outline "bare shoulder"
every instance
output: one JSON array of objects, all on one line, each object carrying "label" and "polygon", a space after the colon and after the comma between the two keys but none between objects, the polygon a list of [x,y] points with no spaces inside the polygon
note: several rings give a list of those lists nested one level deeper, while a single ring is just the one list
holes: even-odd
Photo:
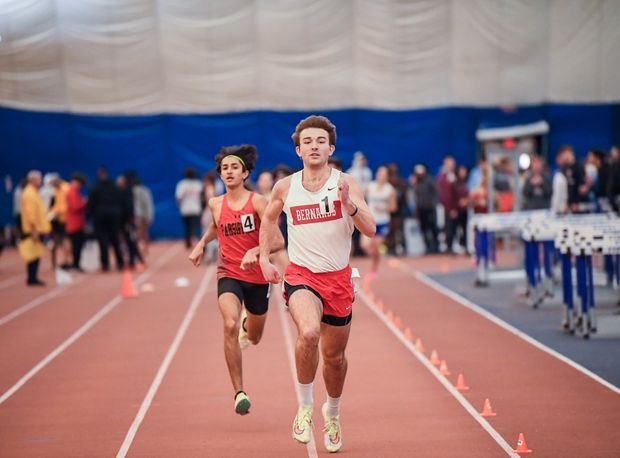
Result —
[{"label": "bare shoulder", "polygon": [[252,199],[252,203],[255,209],[259,210],[264,210],[268,202],[267,198],[266,198],[262,195],[256,192],[254,192]]},{"label": "bare shoulder", "polygon": [[225,195],[221,195],[219,196],[213,197],[208,200],[208,206],[213,216],[214,222],[215,222],[219,221],[219,217],[224,196]]},{"label": "bare shoulder", "polygon": [[284,201],[287,195],[290,188],[292,175],[287,176],[281,179],[276,182],[272,191],[272,199],[276,199]]}]

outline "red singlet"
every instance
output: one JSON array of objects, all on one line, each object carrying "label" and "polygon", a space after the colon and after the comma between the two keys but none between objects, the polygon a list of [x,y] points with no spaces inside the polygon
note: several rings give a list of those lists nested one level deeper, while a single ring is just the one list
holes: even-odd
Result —
[{"label": "red singlet", "polygon": [[243,257],[248,250],[259,245],[259,239],[260,219],[254,208],[252,201],[254,193],[251,192],[248,200],[241,210],[233,210],[228,205],[226,195],[223,197],[217,230],[219,244],[218,279],[225,277],[253,283],[262,284],[268,283],[264,278],[258,263],[253,270],[241,270],[240,265]]}]

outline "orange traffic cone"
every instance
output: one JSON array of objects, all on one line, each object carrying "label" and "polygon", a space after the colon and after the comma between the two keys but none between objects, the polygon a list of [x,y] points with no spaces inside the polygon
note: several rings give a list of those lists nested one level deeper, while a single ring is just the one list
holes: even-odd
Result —
[{"label": "orange traffic cone", "polygon": [[526,443],[525,438],[523,433],[520,433],[518,438],[517,447],[514,451],[515,452],[521,454],[525,454],[533,452],[531,451],[533,450],[529,449]]},{"label": "orange traffic cone", "polygon": [[413,335],[410,329],[410,328],[407,327],[404,332],[404,335],[407,340],[411,342],[413,342]]},{"label": "orange traffic cone", "polygon": [[469,390],[469,388],[466,384],[464,378],[462,374],[459,374],[457,378],[457,382],[455,386],[457,390],[461,391],[465,391]]},{"label": "orange traffic cone", "polygon": [[124,298],[132,298],[137,296],[138,294],[133,284],[132,276],[130,271],[127,269],[123,271],[123,276],[121,290],[121,296]]},{"label": "orange traffic cone", "polygon": [[393,323],[394,319],[394,315],[392,311],[388,309],[386,313],[386,316],[389,322]]},{"label": "orange traffic cone", "polygon": [[451,373],[448,368],[445,360],[442,360],[439,369],[441,374],[445,376],[451,375]]},{"label": "orange traffic cone", "polygon": [[401,330],[403,325],[402,326],[402,321],[400,317],[397,314],[394,318],[394,325],[395,325],[397,329]]},{"label": "orange traffic cone", "polygon": [[484,402],[483,409],[481,413],[480,414],[484,417],[492,417],[498,415],[492,409],[491,404],[488,398],[486,398]]},{"label": "orange traffic cone", "polygon": [[382,300],[378,300],[377,302],[377,306],[379,309],[379,310],[383,311],[385,310],[385,306],[383,301]]},{"label": "orange traffic cone", "polygon": [[440,364],[440,360],[438,356],[438,354],[436,350],[433,350],[431,354],[430,359],[431,364],[435,366],[439,366]]},{"label": "orange traffic cone", "polygon": [[420,352],[420,353],[424,353],[425,351],[425,349],[420,338],[417,338],[415,344],[416,350]]}]

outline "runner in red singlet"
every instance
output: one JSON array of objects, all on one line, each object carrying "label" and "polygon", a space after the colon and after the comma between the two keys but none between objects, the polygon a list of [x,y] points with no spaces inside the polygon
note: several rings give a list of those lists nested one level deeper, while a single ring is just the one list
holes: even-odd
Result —
[{"label": "runner in red singlet", "polygon": [[[218,304],[224,323],[224,353],[235,394],[234,399],[235,411],[241,415],[249,413],[250,401],[243,387],[241,350],[251,344],[255,345],[260,341],[265,324],[269,298],[270,285],[265,279],[258,265],[259,244],[259,232],[261,220],[268,201],[262,196],[244,188],[244,182],[254,167],[257,156],[256,148],[252,145],[243,145],[222,148],[216,157],[217,169],[226,187],[226,194],[209,199],[208,205],[213,217],[213,221],[188,258],[196,267],[200,264],[203,257],[206,245],[217,237],[219,242],[218,271]],[[281,249],[284,245],[283,239],[279,231],[273,231],[273,250]]]}]

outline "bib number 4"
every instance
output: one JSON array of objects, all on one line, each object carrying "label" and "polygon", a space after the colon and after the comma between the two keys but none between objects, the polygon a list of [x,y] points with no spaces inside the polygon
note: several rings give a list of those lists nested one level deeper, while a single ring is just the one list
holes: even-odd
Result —
[{"label": "bib number 4", "polygon": [[254,231],[256,228],[254,217],[254,214],[243,214],[245,215],[241,215],[241,220],[243,232],[246,233]]}]

